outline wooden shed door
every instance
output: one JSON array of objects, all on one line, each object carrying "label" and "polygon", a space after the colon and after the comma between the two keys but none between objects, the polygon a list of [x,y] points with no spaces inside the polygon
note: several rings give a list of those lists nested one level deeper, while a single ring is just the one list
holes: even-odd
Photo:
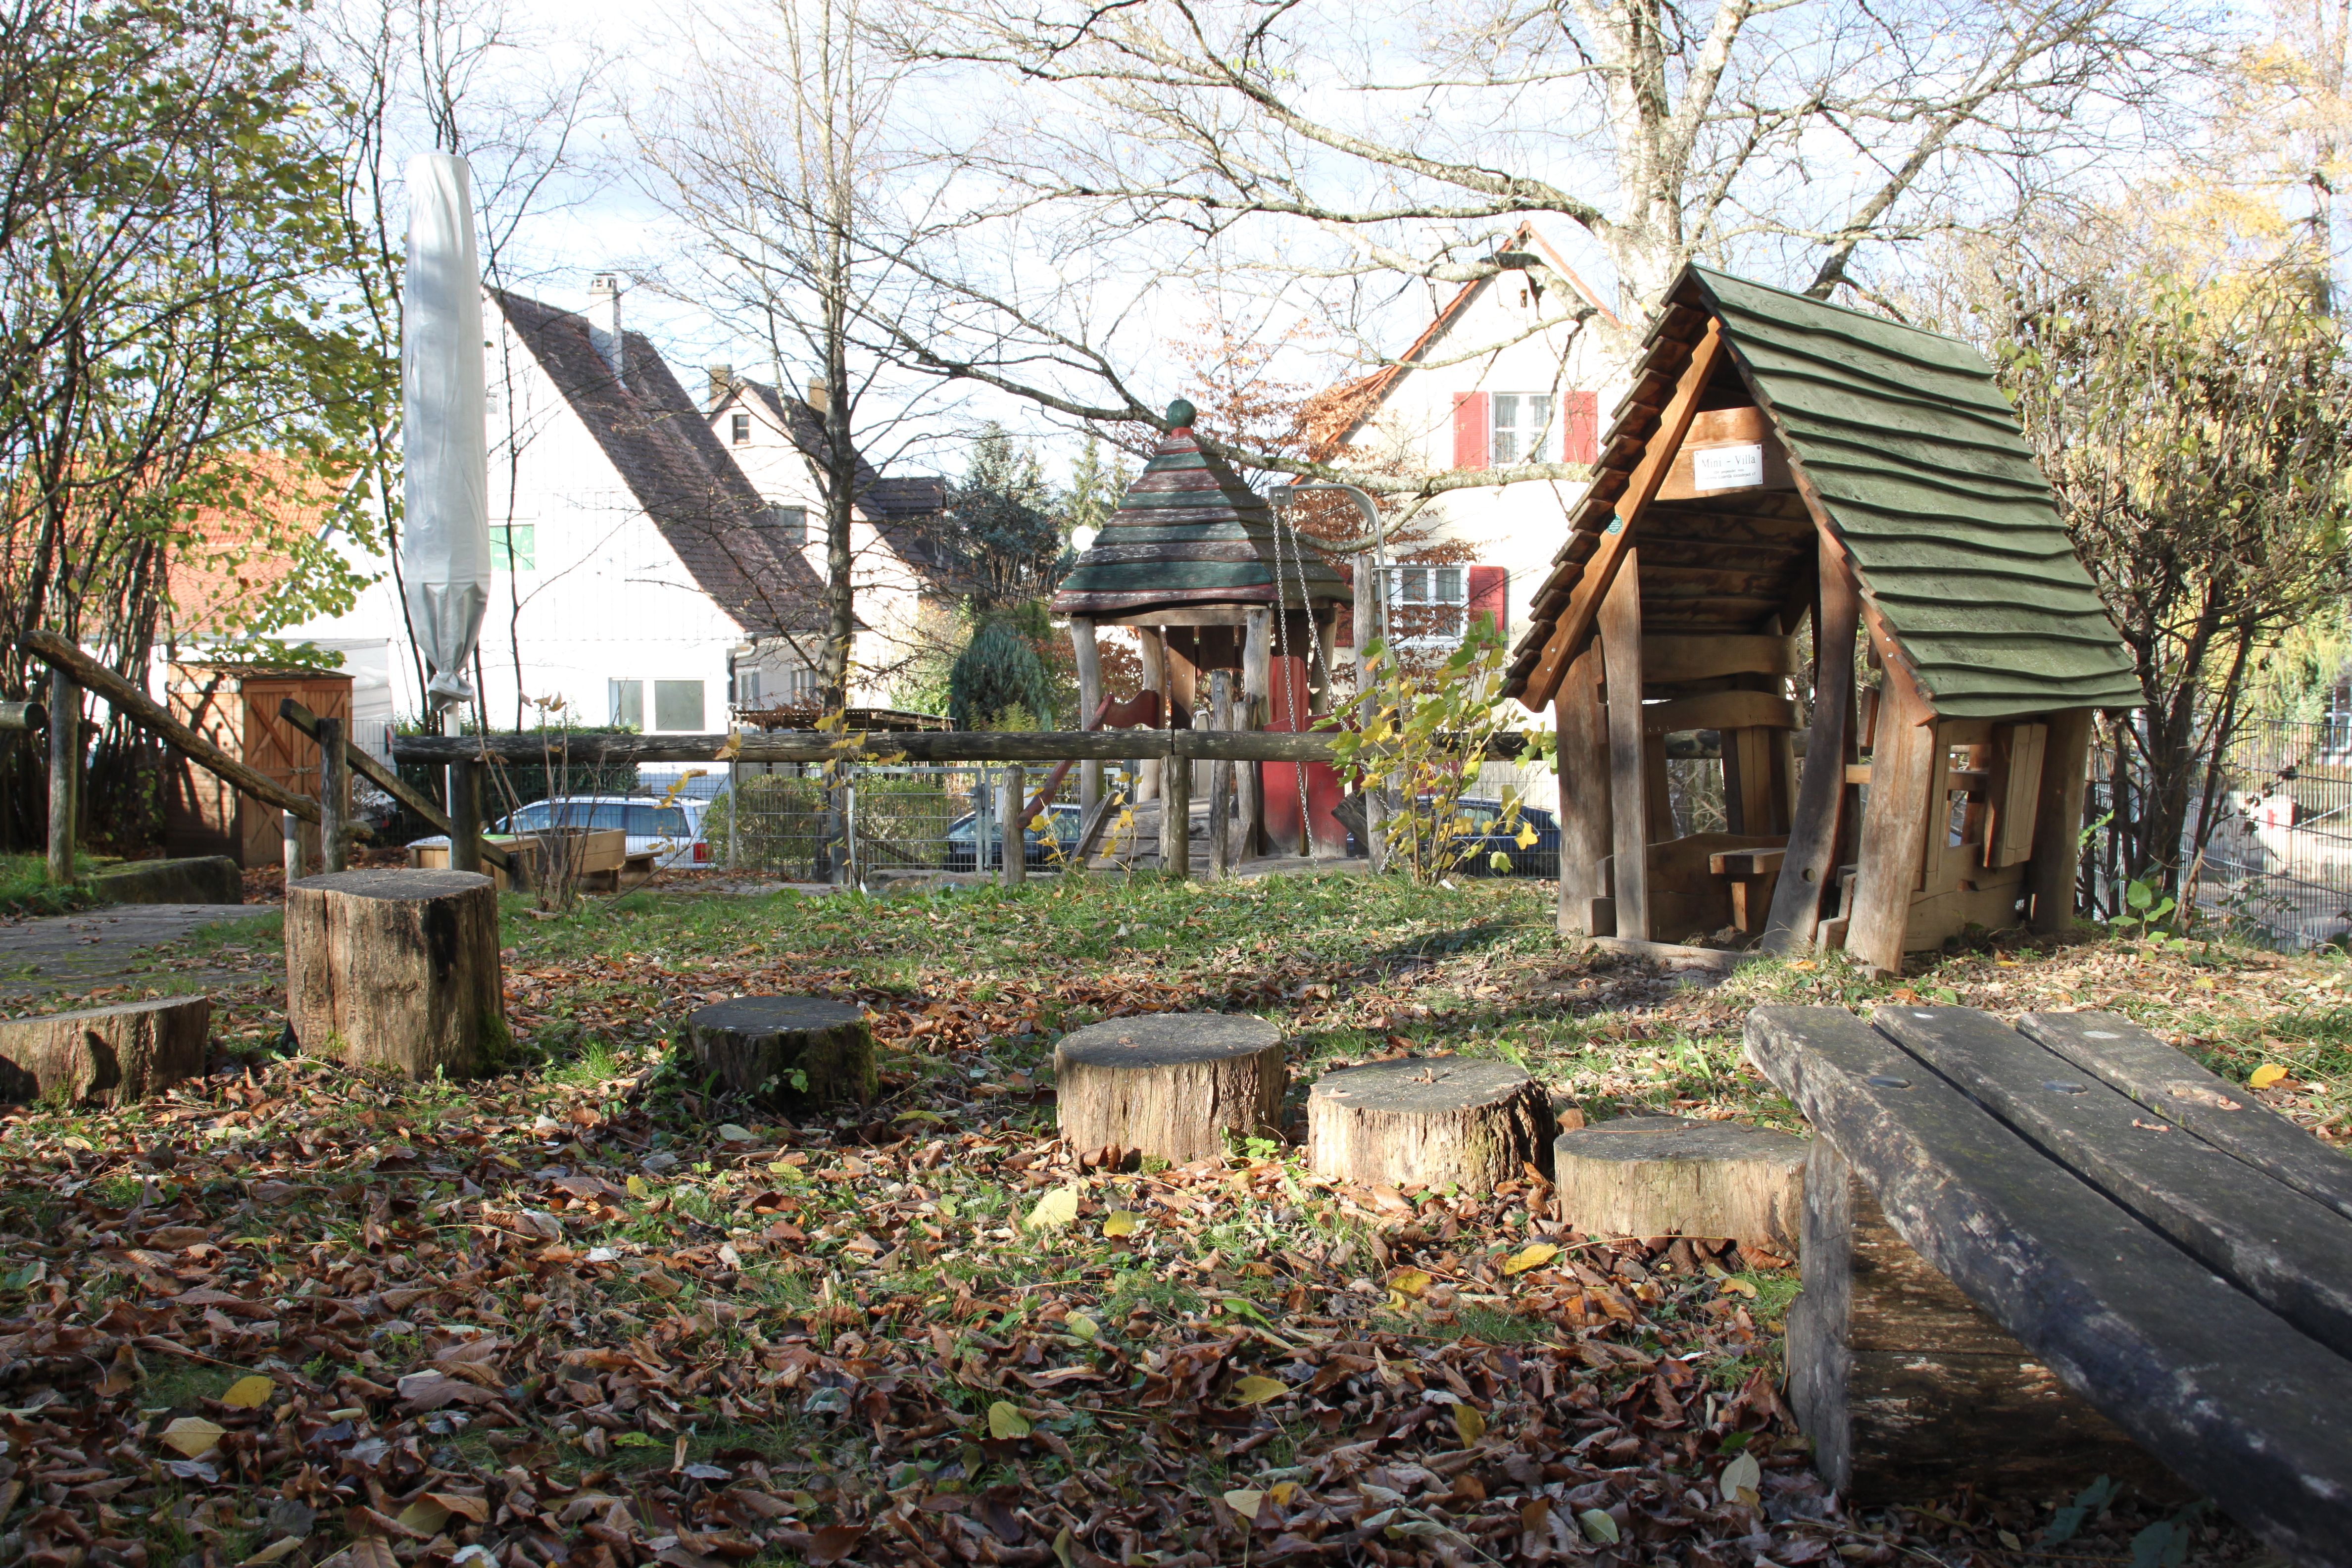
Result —
[{"label": "wooden shed door", "polygon": [[[318,716],[341,718],[348,726],[352,707],[352,682],[348,677],[329,677],[312,679],[247,680],[244,691],[244,748],[242,760],[260,773],[297,794],[310,797],[317,794],[320,752],[317,744],[278,717],[281,700],[290,695]],[[239,818],[244,866],[267,866],[283,859],[282,831],[278,811],[263,803],[240,797]],[[315,828],[304,825],[305,859],[315,863],[318,851]]]}]

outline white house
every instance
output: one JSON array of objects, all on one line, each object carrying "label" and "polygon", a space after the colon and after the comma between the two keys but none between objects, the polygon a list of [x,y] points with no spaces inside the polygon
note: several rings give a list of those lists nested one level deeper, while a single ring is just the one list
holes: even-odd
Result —
[{"label": "white house", "polygon": [[[1418,473],[1486,468],[1529,461],[1590,463],[1619,372],[1600,331],[1538,324],[1562,312],[1538,273],[1518,269],[1464,286],[1391,365],[1326,395],[1341,418],[1318,455]],[[1486,611],[1501,621],[1507,643],[1517,641],[1531,595],[1546,579],[1565,531],[1564,508],[1582,488],[1581,480],[1556,479],[1445,492],[1413,520],[1432,539],[1467,549],[1469,563],[1396,567],[1392,603],[1444,611],[1420,618],[1458,634],[1467,612]],[[1613,329],[1620,323],[1607,306],[1541,237],[1528,227],[1512,243],[1538,258]]]},{"label": "white house", "polygon": [[[785,687],[812,664],[823,634],[822,584],[795,537],[713,434],[709,419],[643,335],[623,331],[616,281],[597,278],[585,312],[570,312],[509,291],[485,290],[490,365],[490,509],[494,572],[476,671],[493,726],[567,721],[577,727],[620,723],[655,733],[724,729],[738,668],[755,668]],[[406,717],[423,710],[394,563],[370,557],[354,563],[379,576],[349,615],[290,628],[286,637],[340,650],[355,671],[383,672],[383,708]]]},{"label": "white house", "polygon": [[[850,703],[876,707],[889,701],[889,688],[919,648],[919,615],[923,599],[944,595],[942,542],[933,524],[947,505],[946,481],[934,476],[885,477],[859,455],[851,527],[852,578],[859,628],[852,637]],[[824,389],[813,383],[806,398],[792,396],[772,385],[737,376],[730,365],[709,365],[707,416],[712,432],[770,509],[779,542],[798,548],[806,565],[821,582],[825,576],[824,501],[819,465],[824,453]],[[814,700],[815,673],[786,658],[775,664],[739,661],[735,701],[744,710]]]}]

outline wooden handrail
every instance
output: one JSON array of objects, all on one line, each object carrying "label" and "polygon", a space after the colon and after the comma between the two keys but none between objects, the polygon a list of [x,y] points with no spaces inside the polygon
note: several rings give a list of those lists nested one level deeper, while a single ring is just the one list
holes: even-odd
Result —
[{"label": "wooden handrail", "polygon": [[[344,753],[353,769],[387,792],[404,806],[456,840],[456,829],[449,817],[425,796],[409,786],[367,752],[351,742],[347,734],[343,745]],[[290,697],[280,700],[279,717],[313,741],[319,740],[318,719],[302,703]],[[514,870],[513,858],[497,845],[483,841],[479,847],[483,858],[510,873]]]}]

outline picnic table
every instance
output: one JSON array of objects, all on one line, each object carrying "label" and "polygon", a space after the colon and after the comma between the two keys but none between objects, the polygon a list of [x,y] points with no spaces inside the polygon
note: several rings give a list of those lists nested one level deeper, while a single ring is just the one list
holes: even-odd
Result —
[{"label": "picnic table", "polygon": [[1801,1250],[1804,1290],[1789,1320],[1790,1400],[1827,1478],[1856,1499],[1973,1478],[2046,1482],[2133,1468],[2128,1442],[2161,1466],[2145,1476],[2158,1489],[2174,1476],[2298,1563],[2352,1568],[2352,1161],[2116,1015],[2027,1014],[2014,1028],[1969,1008],[1888,1005],[1865,1022],[1839,1008],[1757,1008],[1746,1023],[1747,1053],[1813,1125]]}]

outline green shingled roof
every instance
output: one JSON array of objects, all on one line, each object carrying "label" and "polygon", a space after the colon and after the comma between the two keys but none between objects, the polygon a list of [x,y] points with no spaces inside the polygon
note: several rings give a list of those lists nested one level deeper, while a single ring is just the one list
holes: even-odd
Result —
[{"label": "green shingled roof", "polygon": [[1913,664],[1937,714],[1963,718],[2005,717],[2070,707],[2131,708],[2143,700],[2131,662],[2055,510],[2052,494],[1983,356],[1963,342],[1696,266],[1689,272],[1722,321],[1728,343],[1855,564],[1863,588]]},{"label": "green shingled roof", "polygon": [[1060,615],[1134,615],[1159,608],[1285,603],[1294,607],[1339,602],[1349,595],[1342,579],[1311,542],[1285,527],[1280,535],[1270,508],[1221,459],[1201,448],[1189,426],[1192,406],[1181,401],[1171,408],[1172,429],[1054,595],[1053,609]]}]

